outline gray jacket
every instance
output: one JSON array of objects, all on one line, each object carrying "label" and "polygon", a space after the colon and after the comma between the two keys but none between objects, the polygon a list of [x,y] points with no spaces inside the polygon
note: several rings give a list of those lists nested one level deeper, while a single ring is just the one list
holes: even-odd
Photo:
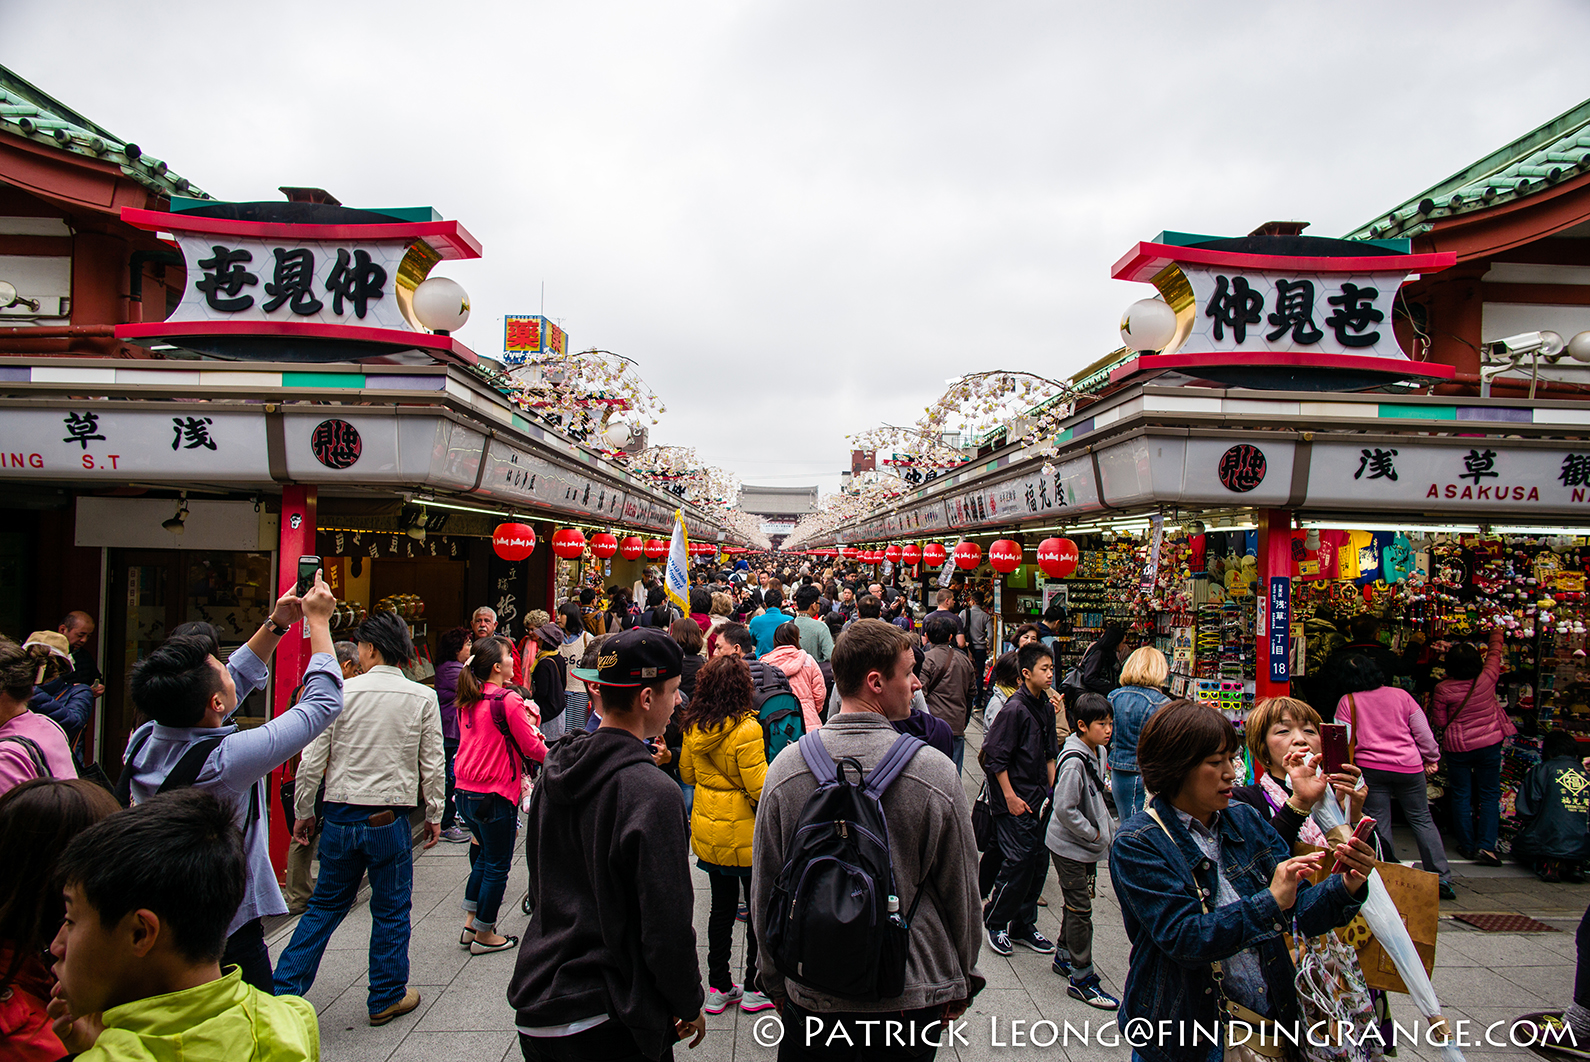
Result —
[{"label": "gray jacket", "polygon": [[1093,750],[1074,732],[1063,744],[1058,762],[1052,810],[1046,837],[1046,847],[1061,858],[1087,863],[1096,863],[1106,859],[1117,824],[1110,814],[1101,785],[1088,772],[1084,761],[1076,757],[1078,753],[1093,760],[1098,778],[1106,786],[1109,775],[1104,749]]},{"label": "gray jacket", "polygon": [[[970,805],[953,764],[941,753],[929,747],[919,750],[883,796],[882,805],[888,823],[894,873],[904,909],[914,900],[918,881],[926,892],[911,925],[904,994],[872,1003],[828,996],[786,979],[776,968],[768,949],[759,949],[761,991],[775,999],[787,997],[812,1012],[894,1012],[928,1007],[971,998],[986,982],[975,966],[984,935],[978,891],[978,858],[970,821]],[[767,939],[767,905],[805,805],[817,785],[797,746],[789,745],[776,757],[766,776],[756,815],[750,912],[758,939]],[[899,735],[884,717],[870,712],[841,712],[817,731],[832,758],[854,757],[868,770],[877,765]]]}]

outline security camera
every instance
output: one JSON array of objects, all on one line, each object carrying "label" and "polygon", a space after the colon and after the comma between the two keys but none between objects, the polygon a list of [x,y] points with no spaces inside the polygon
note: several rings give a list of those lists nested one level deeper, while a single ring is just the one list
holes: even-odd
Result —
[{"label": "security camera", "polygon": [[1531,354],[1546,360],[1554,360],[1564,350],[1565,342],[1559,333],[1549,330],[1540,330],[1510,336],[1482,346],[1487,357],[1492,363],[1503,363],[1514,364]]}]

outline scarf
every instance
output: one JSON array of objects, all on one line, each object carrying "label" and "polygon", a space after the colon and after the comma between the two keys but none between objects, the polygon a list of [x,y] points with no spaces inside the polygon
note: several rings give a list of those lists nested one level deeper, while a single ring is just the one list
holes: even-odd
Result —
[{"label": "scarf", "polygon": [[[1259,783],[1273,814],[1292,794],[1289,780],[1283,783],[1267,771],[1261,777]],[[1299,831],[1298,840],[1302,843],[1322,848],[1330,847],[1318,825],[1310,814],[1305,820]]]}]

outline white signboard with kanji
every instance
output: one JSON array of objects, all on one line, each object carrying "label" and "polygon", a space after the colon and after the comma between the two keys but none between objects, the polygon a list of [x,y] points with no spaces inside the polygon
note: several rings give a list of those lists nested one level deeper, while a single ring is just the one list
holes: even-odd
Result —
[{"label": "white signboard with kanji", "polygon": [[1182,269],[1195,295],[1196,317],[1187,341],[1177,350],[1181,353],[1266,351],[1271,352],[1302,351],[1319,354],[1407,358],[1394,338],[1391,324],[1394,297],[1408,273],[1286,273],[1184,264]]}]

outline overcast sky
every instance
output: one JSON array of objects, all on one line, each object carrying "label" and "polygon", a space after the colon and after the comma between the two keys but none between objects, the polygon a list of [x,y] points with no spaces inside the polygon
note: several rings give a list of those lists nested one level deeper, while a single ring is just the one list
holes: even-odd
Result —
[{"label": "overcast sky", "polygon": [[688,445],[752,483],[836,487],[852,431],[913,420],[953,375],[997,366],[1064,376],[1116,347],[1120,310],[1152,289],[1109,279],[1109,266],[1135,243],[1168,229],[1237,236],[1272,218],[1312,221],[1311,234],[1339,236],[1590,96],[1572,45],[1590,38],[1590,6],[1580,0],[1271,3],[719,2],[163,3],[0,0],[0,62],[224,200],[278,199],[278,185],[324,186],[349,206],[433,205],[484,243],[484,259],[440,268],[470,290],[474,313],[459,338],[481,353],[500,350],[502,314],[545,312],[565,326],[573,349],[604,348],[630,356],[670,409],[652,441]]}]

